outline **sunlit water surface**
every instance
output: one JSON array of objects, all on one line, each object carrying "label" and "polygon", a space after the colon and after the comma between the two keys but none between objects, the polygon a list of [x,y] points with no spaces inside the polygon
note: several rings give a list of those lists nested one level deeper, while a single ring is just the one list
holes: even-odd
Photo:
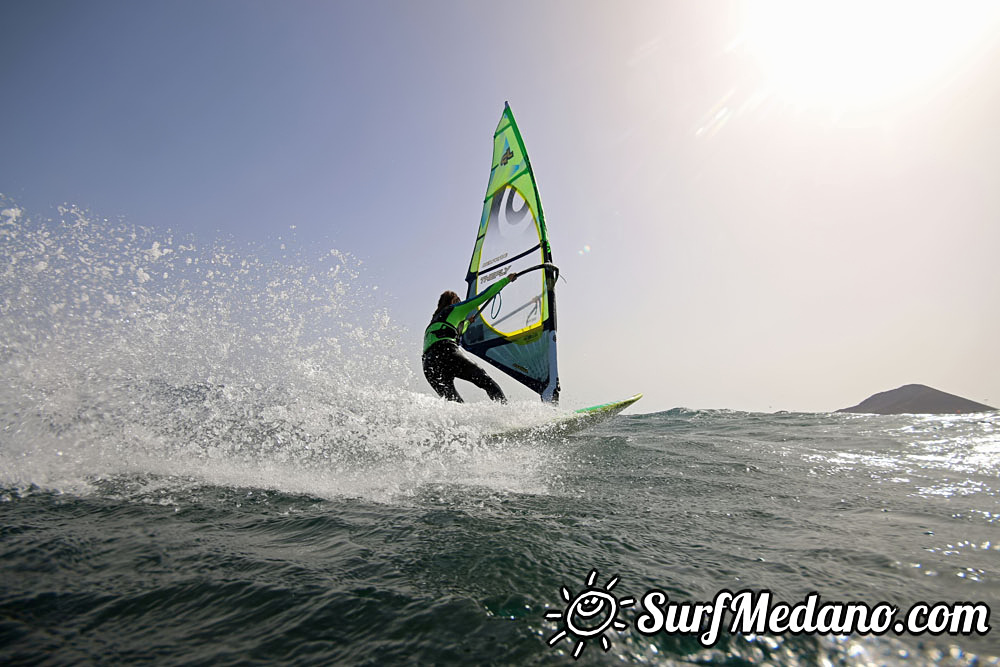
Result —
[{"label": "sunlit water surface", "polygon": [[[496,440],[490,433],[551,420],[554,411],[534,403],[452,405],[415,391],[403,346],[413,343],[372,300],[360,264],[344,253],[195,246],[149,230],[98,220],[70,207],[41,222],[6,202],[0,222],[0,661],[7,663],[360,663],[567,664],[581,637],[548,643],[562,625],[544,615],[565,608],[561,587],[575,594],[595,568],[599,584],[620,576],[613,592],[622,599],[658,587],[677,600],[708,601],[721,589],[767,589],[791,603],[814,591],[827,600],[889,602],[904,608],[917,601],[981,601],[998,608],[1000,435],[996,415],[891,417],[681,410],[623,417],[579,436]],[[634,611],[621,611],[626,627],[585,642],[578,664],[633,662],[733,664],[997,664],[999,636],[724,636],[708,649],[691,636],[643,636],[634,630]]]}]

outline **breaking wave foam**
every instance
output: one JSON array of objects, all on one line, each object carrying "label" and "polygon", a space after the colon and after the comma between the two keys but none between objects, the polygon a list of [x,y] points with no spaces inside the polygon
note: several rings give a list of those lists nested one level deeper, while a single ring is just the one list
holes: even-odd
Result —
[{"label": "breaking wave foam", "polygon": [[62,207],[54,220],[37,220],[0,198],[0,429],[0,486],[32,486],[74,492],[93,491],[95,482],[118,476],[184,476],[212,484],[267,488],[323,496],[354,495],[391,502],[409,496],[426,483],[473,484],[520,492],[543,492],[551,453],[511,443],[486,444],[484,434],[551,419],[551,409],[531,402],[502,407],[487,403],[457,406],[409,389],[415,375],[406,361],[407,335],[382,308],[375,308],[360,262],[339,250],[256,249],[177,241],[172,234],[96,218],[76,207]]}]

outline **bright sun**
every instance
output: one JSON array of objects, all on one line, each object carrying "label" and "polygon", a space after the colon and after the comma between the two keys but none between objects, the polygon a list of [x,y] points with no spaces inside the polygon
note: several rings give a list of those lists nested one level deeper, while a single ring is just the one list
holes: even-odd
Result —
[{"label": "bright sun", "polygon": [[906,95],[946,76],[991,38],[997,37],[1000,20],[1000,2],[989,0],[951,2],[920,0],[842,0],[818,2],[799,0],[749,0],[744,7],[744,28],[741,43],[758,63],[772,93],[799,107],[859,108],[877,106]]}]

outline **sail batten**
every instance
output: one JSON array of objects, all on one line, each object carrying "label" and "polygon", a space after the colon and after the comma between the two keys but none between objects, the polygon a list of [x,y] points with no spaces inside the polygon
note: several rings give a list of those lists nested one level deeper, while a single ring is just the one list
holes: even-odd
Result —
[{"label": "sail batten", "polygon": [[467,299],[480,294],[497,281],[513,272],[525,275],[506,287],[469,327],[461,339],[463,347],[540,394],[543,400],[556,401],[559,393],[556,350],[555,285],[557,271],[552,264],[551,251],[534,175],[510,106],[506,105],[494,135],[493,159],[479,228],[467,276],[468,290]]}]

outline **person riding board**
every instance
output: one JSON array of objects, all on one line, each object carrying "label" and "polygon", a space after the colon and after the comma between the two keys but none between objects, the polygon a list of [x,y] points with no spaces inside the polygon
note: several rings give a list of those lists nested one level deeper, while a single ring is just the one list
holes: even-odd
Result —
[{"label": "person riding board", "polygon": [[456,378],[465,380],[486,391],[490,399],[506,404],[506,398],[500,387],[481,367],[464,356],[458,347],[458,340],[472,321],[479,315],[480,307],[495,296],[508,284],[517,278],[517,273],[513,273],[492,285],[482,293],[463,302],[454,291],[444,291],[439,298],[438,304],[430,323],[425,330],[423,347],[422,364],[426,379],[438,395],[450,401],[464,402],[456,390],[454,382]]}]

